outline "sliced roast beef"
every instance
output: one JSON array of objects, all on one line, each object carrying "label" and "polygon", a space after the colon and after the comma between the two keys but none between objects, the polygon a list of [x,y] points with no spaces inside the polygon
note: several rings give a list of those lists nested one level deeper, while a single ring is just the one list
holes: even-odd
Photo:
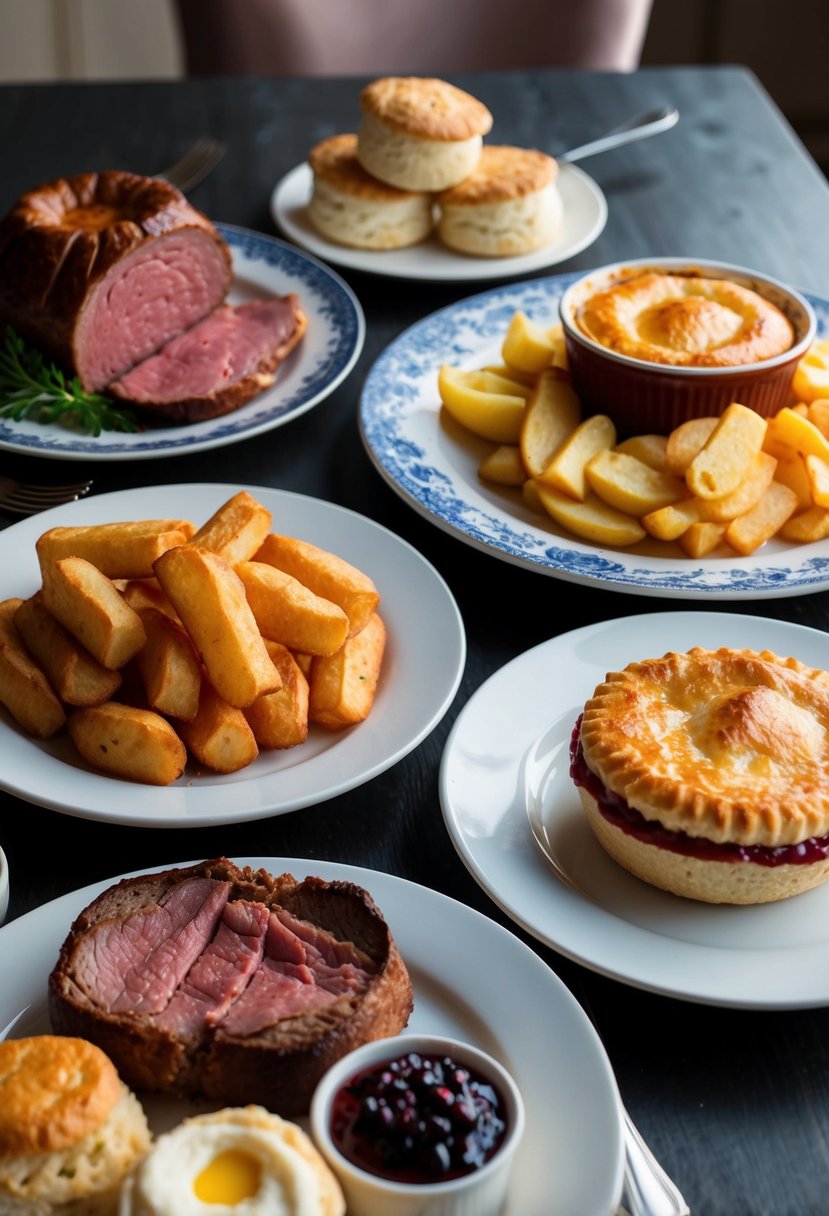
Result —
[{"label": "sliced roast beef", "polygon": [[0,224],[0,330],[8,323],[22,336],[75,372],[86,389],[99,390],[212,312],[225,300],[232,277],[230,249],[209,219],[190,205],[184,196],[168,182],[114,170],[59,179],[23,195]]},{"label": "sliced roast beef", "polygon": [[224,305],[109,385],[107,393],[136,405],[143,413],[166,422],[195,422],[233,411],[272,384],[278,368],[302,338],[308,322],[295,294],[253,301],[238,306]]},{"label": "sliced roast beef", "polygon": [[[74,921],[49,980],[49,1013],[54,1031],[88,1038],[108,1053],[129,1086],[192,1096],[204,1096],[229,1104],[261,1103],[284,1115],[303,1114],[321,1074],[341,1055],[362,1042],[400,1032],[407,1023],[412,1007],[412,985],[387,924],[368,892],[354,884],[241,869],[223,857],[194,866],[123,881],[99,897]],[[197,903],[197,921],[209,900],[195,900],[196,883],[208,892],[221,888],[227,893],[213,933],[204,936],[192,964],[182,971],[162,1010],[153,957],[145,982],[131,973],[136,960],[127,943],[135,939],[164,942],[173,936],[146,930],[163,909],[178,913]],[[126,969],[136,999],[116,1011]],[[96,977],[96,959],[101,958],[104,974]]]}]

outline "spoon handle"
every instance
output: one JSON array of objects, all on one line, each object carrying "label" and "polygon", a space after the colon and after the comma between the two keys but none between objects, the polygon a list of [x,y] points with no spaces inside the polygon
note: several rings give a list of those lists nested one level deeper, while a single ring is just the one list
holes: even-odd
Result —
[{"label": "spoon handle", "polygon": [[600,138],[557,155],[555,159],[560,163],[571,163],[608,150],[612,148],[668,130],[675,125],[679,118],[679,113],[676,107],[649,112],[631,119]]}]

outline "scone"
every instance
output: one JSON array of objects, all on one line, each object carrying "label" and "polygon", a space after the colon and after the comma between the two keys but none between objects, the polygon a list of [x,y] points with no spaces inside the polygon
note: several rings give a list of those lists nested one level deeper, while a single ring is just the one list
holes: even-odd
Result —
[{"label": "scone", "polygon": [[160,1137],[123,1185],[118,1216],[196,1216],[238,1210],[248,1216],[344,1216],[345,1203],[339,1183],[307,1134],[298,1126],[256,1105],[190,1117]]},{"label": "scone", "polygon": [[829,878],[829,674],[768,651],[696,648],[634,663],[606,677],[586,703],[571,744],[571,770],[586,816],[600,844],[618,863],[643,880],[675,894],[711,903],[750,904],[779,900],[812,888]]},{"label": "scone", "polygon": [[120,1080],[112,1062],[100,1049],[82,1039],[45,1035],[0,1041],[0,1211],[6,1216],[114,1216],[122,1179],[149,1148],[151,1138],[144,1112],[137,1099]]},{"label": "scone", "polygon": [[313,186],[308,215],[313,225],[323,236],[340,244],[361,249],[386,250],[407,247],[424,239],[433,229],[433,207],[431,194],[423,191],[402,190],[381,181],[367,173],[357,158],[357,136],[351,132],[328,137],[312,148],[308,157],[313,176]]},{"label": "scone", "polygon": [[560,233],[563,222],[563,207],[557,184],[557,164],[553,158],[539,151],[508,146],[484,145],[475,171],[459,184],[439,194],[436,199],[439,210],[437,234],[445,245],[466,254],[494,257],[523,254],[550,244]]},{"label": "scone", "polygon": [[474,170],[481,152],[482,138],[492,127],[492,116],[485,105],[464,91],[442,80],[417,77],[387,77],[376,80],[364,88],[360,95],[362,117],[358,132],[357,153],[360,162],[368,173],[386,183],[408,191],[437,191],[459,183]]}]

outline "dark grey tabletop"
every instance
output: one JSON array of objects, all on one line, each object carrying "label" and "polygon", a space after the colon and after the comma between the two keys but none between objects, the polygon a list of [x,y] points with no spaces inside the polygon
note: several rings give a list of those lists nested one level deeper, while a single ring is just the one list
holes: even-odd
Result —
[{"label": "dark grey tabletop", "polygon": [[[438,768],[449,729],[471,694],[505,662],[551,636],[583,624],[659,609],[654,599],[568,584],[504,563],[455,540],[412,511],[377,475],[362,447],[355,420],[360,386],[375,358],[396,335],[419,318],[485,286],[405,282],[342,270],[366,311],[367,337],[358,366],[325,403],[272,432],[233,445],[157,461],[95,463],[93,492],[152,484],[213,481],[278,487],[326,499],[376,519],[416,547],[443,574],[459,604],[467,630],[468,658],[460,690],[447,716],[415,751],[371,782],[312,809],[224,828],[145,830],[86,821],[1,796],[0,835],[12,872],[11,919],[65,892],[124,871],[219,854],[321,858],[385,870],[449,894],[501,922],[535,948],[594,1017],[631,1113],[696,1213],[712,1216],[801,1216],[825,1211],[829,1122],[829,1013],[821,1008],[786,1012],[743,1011],[675,1000],[604,978],[533,941],[482,892],[456,854],[444,827],[438,797]],[[673,132],[602,155],[585,166],[609,199],[609,222],[594,244],[553,272],[648,255],[712,257],[752,267],[819,296],[829,295],[829,186],[755,78],[740,68],[652,68],[629,76],[557,71],[483,74],[456,78],[491,107],[498,141],[557,151],[586,141],[636,112],[675,103],[682,117]],[[0,213],[24,190],[60,174],[118,166],[150,174],[174,159],[202,131],[223,138],[231,148],[219,168],[191,196],[211,218],[274,234],[268,199],[275,184],[320,138],[357,123],[357,80],[224,80],[0,87]],[[709,605],[824,628],[829,618],[829,594]],[[0,472],[32,479],[61,479],[60,462],[0,455]]]}]

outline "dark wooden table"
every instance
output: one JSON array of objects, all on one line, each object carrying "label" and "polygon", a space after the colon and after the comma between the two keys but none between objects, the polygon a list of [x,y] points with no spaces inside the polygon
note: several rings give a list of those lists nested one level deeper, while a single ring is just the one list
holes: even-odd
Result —
[{"label": "dark wooden table", "polygon": [[[357,435],[356,413],[361,383],[377,354],[410,323],[484,285],[407,283],[344,271],[367,315],[367,337],[359,365],[326,402],[277,430],[234,445],[159,461],[94,463],[95,492],[148,484],[210,481],[271,486],[317,496],[374,518],[414,545],[443,574],[459,603],[467,628],[468,658],[459,694],[443,721],[413,753],[366,785],[314,808],[245,824],[199,830],[146,830],[88,822],[2,796],[0,837],[13,873],[10,919],[77,887],[133,869],[218,854],[323,858],[385,870],[452,895],[515,930],[558,973],[594,1018],[612,1061],[624,1102],[699,1216],[798,1216],[825,1212],[829,1171],[829,1012],[819,1009],[790,1012],[741,1011],[673,1000],[606,979],[539,945],[514,926],[477,886],[449,843],[438,800],[438,769],[448,730],[471,694],[499,667],[526,649],[575,626],[661,608],[654,599],[568,584],[496,560],[448,536],[408,508],[374,471]],[[628,76],[558,71],[483,74],[456,79],[487,103],[497,119],[492,139],[555,151],[587,141],[632,114],[669,103],[678,105],[682,120],[671,133],[603,155],[587,166],[609,199],[608,225],[594,245],[552,272],[584,268],[629,257],[671,255],[719,258],[756,268],[818,295],[829,294],[829,187],[757,80],[740,67],[652,69]],[[0,88],[1,212],[24,190],[60,174],[119,166],[151,174],[178,156],[199,133],[211,132],[231,145],[223,164],[191,196],[214,219],[273,234],[268,202],[273,186],[319,138],[356,124],[359,80],[225,80],[8,87]],[[826,628],[829,594],[671,606],[741,611]],[[60,480],[60,463],[0,454],[0,473]]]}]

